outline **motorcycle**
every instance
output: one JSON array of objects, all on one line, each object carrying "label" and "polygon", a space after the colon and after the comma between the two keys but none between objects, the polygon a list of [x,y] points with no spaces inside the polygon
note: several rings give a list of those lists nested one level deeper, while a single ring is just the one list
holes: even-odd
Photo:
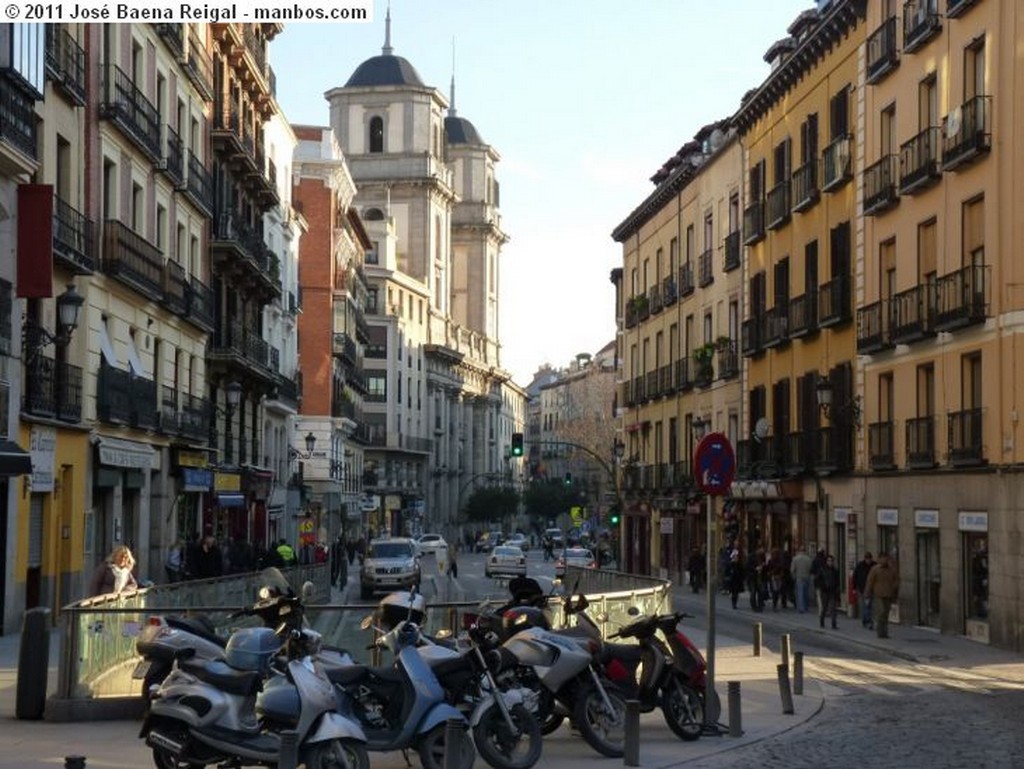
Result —
[{"label": "motorcycle", "polygon": [[649,712],[660,706],[667,724],[677,736],[686,741],[695,740],[702,735],[705,718],[706,684],[706,664],[702,654],[678,627],[681,620],[691,615],[678,613],[653,615],[636,619],[608,637],[637,639],[638,656],[618,659],[616,663],[626,668],[629,674],[617,682],[625,688],[629,697],[640,701],[641,712]]},{"label": "motorcycle", "polygon": [[[133,679],[142,679],[141,693],[148,702],[155,686],[159,685],[169,674],[176,658],[192,649],[192,657],[210,660],[223,659],[228,638],[220,636],[208,616],[200,614],[191,616],[169,615],[152,615],[136,640],[136,651],[141,657],[132,674]],[[301,602],[291,592],[287,579],[276,567],[269,567],[261,572],[263,585],[270,593],[269,600],[257,602],[252,608],[234,613],[228,617],[257,616],[265,627],[276,628],[282,621],[292,628],[305,626]],[[352,664],[353,659],[347,650],[322,646],[318,655],[328,665]],[[278,602],[279,595],[289,595],[288,600]]]},{"label": "motorcycle", "polygon": [[[370,769],[364,732],[352,714],[350,701],[332,685],[315,653],[319,650],[320,636],[315,631],[282,623],[277,630],[263,627],[238,629],[228,640],[222,661],[197,658],[190,649],[180,651],[170,674],[154,692],[139,735],[153,751],[154,764],[160,769],[216,764],[236,767],[247,765],[276,766],[280,758],[283,731],[295,731],[299,763],[311,769]],[[290,593],[273,596],[271,588],[263,587],[255,611],[267,609],[270,602],[277,601],[279,613],[288,614],[294,598]]]},{"label": "motorcycle", "polygon": [[[446,723],[449,719],[459,720],[467,729],[469,724],[464,714],[447,702],[445,692],[431,668],[416,648],[421,638],[419,628],[415,622],[404,620],[379,636],[375,644],[391,651],[395,659],[394,667],[373,667],[362,665],[350,665],[327,668],[327,674],[332,683],[350,696],[354,704],[353,711],[367,738],[366,747],[371,751],[416,750],[425,769],[442,769],[445,751]],[[459,747],[458,766],[462,769],[471,769],[476,754],[471,740],[462,739]],[[372,616],[362,622],[363,629],[371,628]]]},{"label": "motorcycle", "polygon": [[[542,733],[533,712],[536,708],[536,694],[523,687],[500,688],[494,674],[500,671],[503,657],[494,649],[497,639],[483,630],[472,629],[461,644],[446,636],[429,636],[420,629],[420,635],[416,642],[418,652],[431,668],[445,692],[447,701],[466,715],[477,751],[494,769],[529,769],[539,760],[542,749]],[[405,592],[388,594],[378,605],[375,618],[386,628],[394,626],[403,607],[410,620],[418,624],[425,616],[425,606],[422,597]]]}]

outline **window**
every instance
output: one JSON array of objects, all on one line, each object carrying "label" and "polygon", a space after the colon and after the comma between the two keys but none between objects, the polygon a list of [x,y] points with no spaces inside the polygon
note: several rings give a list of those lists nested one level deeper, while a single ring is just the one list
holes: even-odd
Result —
[{"label": "window", "polygon": [[144,236],[145,217],[144,202],[144,195],[142,186],[133,182],[132,189],[132,196],[131,200],[132,204],[131,218],[133,230],[137,233]]},{"label": "window", "polygon": [[978,409],[982,408],[982,358],[980,353],[974,352],[962,357],[962,408],[966,410]]},{"label": "window", "polygon": [[896,108],[894,103],[881,111],[880,116],[880,139],[881,155],[884,156],[895,153],[898,146],[896,136]]},{"label": "window", "polygon": [[935,385],[934,366],[931,363],[917,366],[917,401],[916,410],[918,416],[933,416],[935,412]]},{"label": "window", "polygon": [[109,219],[118,219],[120,213],[117,204],[117,167],[115,163],[108,159],[104,159],[103,168],[103,210],[101,215],[104,220]]},{"label": "window", "polygon": [[755,202],[763,199],[765,195],[765,180],[766,164],[763,158],[750,169],[749,180],[750,200]]},{"label": "window", "polygon": [[800,165],[816,161],[818,149],[818,117],[817,113],[809,114],[805,121],[801,124],[800,131]]},{"label": "window", "polygon": [[369,126],[369,149],[370,153],[382,153],[384,141],[383,119],[377,115],[371,118]]},{"label": "window", "polygon": [[932,73],[919,83],[919,101],[918,105],[919,117],[919,131],[939,125],[939,114],[937,80],[936,74]]},{"label": "window", "polygon": [[740,227],[740,214],[739,195],[737,191],[730,194],[728,206],[729,233],[739,232]]},{"label": "window", "polygon": [[918,283],[933,282],[935,278],[937,269],[937,231],[936,221],[934,218],[918,225]]},{"label": "window", "polygon": [[846,86],[830,99],[830,139],[834,140],[849,134],[849,123],[848,119],[849,109],[849,87]]},{"label": "window", "polygon": [[791,142],[788,138],[775,147],[773,160],[774,164],[774,184],[779,184],[788,180],[791,172]]},{"label": "window", "polygon": [[55,192],[63,201],[71,201],[71,186],[72,182],[71,175],[72,163],[70,143],[58,134],[57,138],[56,177]]},{"label": "window", "polygon": [[386,377],[383,375],[369,375],[366,379],[367,393],[370,400],[381,401],[385,400],[387,392],[386,383]]},{"label": "window", "polygon": [[984,264],[984,247],[985,243],[984,230],[984,198],[980,197],[964,203],[962,217],[963,241],[962,266],[972,266]]},{"label": "window", "polygon": [[166,254],[167,248],[167,237],[166,233],[167,223],[167,209],[162,205],[158,203],[156,213],[156,233],[155,244],[162,253]]},{"label": "window", "polygon": [[679,245],[677,236],[670,239],[669,260],[669,274],[675,276],[679,264]]},{"label": "window", "polygon": [[989,596],[989,569],[987,543],[987,531],[962,531],[962,547],[964,563],[963,571],[964,579],[965,615],[967,619],[978,620],[987,620]]},{"label": "window", "polygon": [[970,44],[965,51],[964,58],[964,98],[965,102],[976,96],[988,95],[985,83],[985,39],[982,37]]},{"label": "window", "polygon": [[709,211],[705,214],[704,221],[704,251],[712,251],[714,248],[714,236],[713,213]]}]

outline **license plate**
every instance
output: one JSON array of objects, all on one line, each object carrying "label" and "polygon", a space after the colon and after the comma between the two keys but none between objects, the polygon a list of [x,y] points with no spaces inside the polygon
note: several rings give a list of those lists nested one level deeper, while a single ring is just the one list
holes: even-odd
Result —
[{"label": "license plate", "polygon": [[150,668],[152,663],[148,660],[141,660],[136,666],[131,677],[134,679],[144,679]]}]

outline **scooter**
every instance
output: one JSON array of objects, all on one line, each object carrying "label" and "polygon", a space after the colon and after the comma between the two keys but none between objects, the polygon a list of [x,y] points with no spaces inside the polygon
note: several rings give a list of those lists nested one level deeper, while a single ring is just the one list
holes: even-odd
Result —
[{"label": "scooter", "polygon": [[[373,667],[361,665],[331,667],[326,670],[332,683],[346,691],[354,703],[353,712],[366,734],[366,746],[370,751],[417,750],[424,769],[443,769],[447,721],[456,719],[467,729],[469,724],[464,714],[447,702],[445,692],[431,668],[419,652],[420,632],[416,623],[404,619],[378,637],[376,644],[392,652],[396,661],[394,667]],[[476,754],[471,739],[462,739],[459,746],[458,765],[461,769],[471,769]],[[372,616],[362,622],[363,630],[372,627]]]},{"label": "scooter", "polygon": [[696,740],[703,732],[705,716],[706,678],[706,664],[699,650],[677,626],[689,614],[678,613],[653,615],[635,620],[611,635],[610,638],[637,638],[639,655],[635,662],[620,659],[615,662],[628,670],[628,677],[616,682],[626,690],[629,697],[639,700],[641,712],[649,712],[660,705],[667,724],[677,736],[686,741]]},{"label": "scooter", "polygon": [[[235,632],[227,643],[223,660],[201,660],[188,650],[181,651],[168,678],[155,690],[139,735],[152,750],[157,769],[175,769],[183,765],[277,766],[282,749],[282,732],[295,731],[298,761],[310,769],[370,769],[365,736],[358,721],[349,714],[349,701],[329,681],[323,667],[311,654],[320,646],[319,634],[307,628],[289,628],[284,622],[277,631],[267,628],[244,628]],[[272,600],[268,590],[262,589],[261,602]],[[283,608],[289,596],[278,596]]]}]

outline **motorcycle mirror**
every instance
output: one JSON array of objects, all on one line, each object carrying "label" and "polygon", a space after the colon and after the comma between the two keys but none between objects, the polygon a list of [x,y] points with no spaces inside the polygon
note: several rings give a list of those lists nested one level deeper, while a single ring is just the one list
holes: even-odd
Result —
[{"label": "motorcycle mirror", "polygon": [[306,580],[301,587],[301,598],[304,603],[309,603],[315,597],[316,589],[313,582]]},{"label": "motorcycle mirror", "polygon": [[639,608],[635,606],[630,606],[626,613],[632,616],[636,616],[640,614]]},{"label": "motorcycle mirror", "polygon": [[600,623],[606,623],[609,618],[607,612],[600,612],[595,616],[596,621]]},{"label": "motorcycle mirror", "polygon": [[365,616],[363,620],[360,623],[360,628],[363,630],[367,630],[371,628],[373,624],[373,618],[372,614],[370,614]]},{"label": "motorcycle mirror", "polygon": [[259,600],[267,600],[271,597],[271,593],[270,588],[266,586],[259,587],[258,596]]},{"label": "motorcycle mirror", "polygon": [[440,639],[444,639],[449,638],[452,634],[451,630],[447,628],[439,629],[435,635],[436,638]]}]

